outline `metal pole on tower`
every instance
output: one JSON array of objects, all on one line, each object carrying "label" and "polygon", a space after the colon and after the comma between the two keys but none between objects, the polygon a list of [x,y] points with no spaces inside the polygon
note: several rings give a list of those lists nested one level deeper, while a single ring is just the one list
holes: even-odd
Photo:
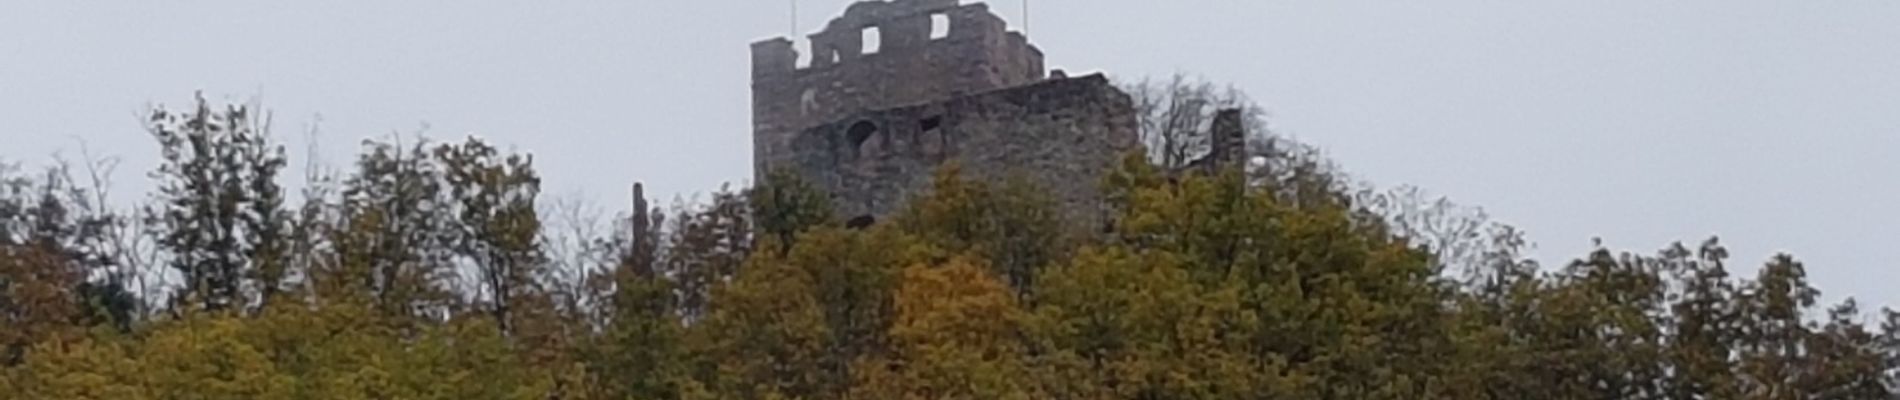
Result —
[{"label": "metal pole on tower", "polygon": [[1024,33],[1025,35],[1029,34],[1030,26],[1030,0],[1022,0],[1023,14]]},{"label": "metal pole on tower", "polygon": [[789,0],[790,8],[790,22],[789,26],[790,30],[787,37],[795,38],[797,35],[797,0]]}]

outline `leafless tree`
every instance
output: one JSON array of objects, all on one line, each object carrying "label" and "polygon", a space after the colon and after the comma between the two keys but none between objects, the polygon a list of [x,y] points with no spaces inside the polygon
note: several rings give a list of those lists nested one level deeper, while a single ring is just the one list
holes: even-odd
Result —
[{"label": "leafless tree", "polygon": [[1392,232],[1437,255],[1443,269],[1469,275],[1478,274],[1500,257],[1513,256],[1526,245],[1521,232],[1494,221],[1482,209],[1459,205],[1444,197],[1432,198],[1416,187],[1402,186],[1383,190],[1349,175],[1318,148],[1269,128],[1265,109],[1235,85],[1221,85],[1193,76],[1178,73],[1163,79],[1148,78],[1120,85],[1134,100],[1142,144],[1146,147],[1150,161],[1167,170],[1180,170],[1210,153],[1213,136],[1211,130],[1214,118],[1221,110],[1240,109],[1246,136],[1245,170],[1250,187],[1272,191],[1288,204],[1351,203],[1365,219],[1388,225]]},{"label": "leafless tree", "polygon": [[1482,281],[1496,262],[1519,262],[1517,254],[1529,246],[1521,232],[1508,225],[1495,221],[1481,208],[1457,204],[1446,197],[1433,197],[1418,187],[1400,186],[1384,190],[1365,188],[1356,193],[1355,203],[1364,210],[1382,218],[1391,233],[1409,239],[1413,244],[1434,254],[1441,269],[1449,273],[1461,274],[1467,282]]},{"label": "leafless tree", "polygon": [[1244,126],[1250,135],[1267,136],[1264,110],[1250,99],[1244,92],[1233,86],[1218,86],[1208,81],[1182,74],[1176,74],[1163,80],[1149,78],[1119,85],[1133,98],[1141,141],[1153,163],[1168,169],[1180,168],[1209,153],[1211,144],[1210,128],[1216,114],[1223,109],[1239,109],[1243,112]]},{"label": "leafless tree", "polygon": [[602,269],[614,265],[616,253],[610,230],[612,224],[599,207],[587,201],[579,194],[569,194],[556,197],[543,204],[540,211],[548,225],[542,231],[542,239],[550,266],[545,283],[561,311],[578,315],[593,312],[601,300],[591,295],[589,278],[600,274]]}]

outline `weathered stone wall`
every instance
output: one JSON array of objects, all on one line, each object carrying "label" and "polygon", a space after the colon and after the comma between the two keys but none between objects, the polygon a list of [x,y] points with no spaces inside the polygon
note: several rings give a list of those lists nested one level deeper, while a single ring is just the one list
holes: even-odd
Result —
[{"label": "weathered stone wall", "polygon": [[1137,130],[1131,99],[1098,74],[1079,78],[1049,80],[1041,83],[957,98],[948,101],[862,113],[804,131],[791,144],[793,158],[788,167],[832,194],[839,216],[886,216],[929,187],[935,169],[954,159],[968,178],[991,182],[1020,179],[1052,194],[1068,221],[1100,221],[1104,217],[1100,182],[1125,153],[1137,147]]},{"label": "weathered stone wall", "polygon": [[[960,96],[1033,83],[1044,79],[1043,55],[1022,34],[1008,31],[1005,22],[982,4],[960,5],[957,0],[899,0],[856,3],[822,31],[809,36],[814,53],[808,66],[798,67],[798,55],[789,39],[777,38],[752,44],[755,169],[764,172],[790,161],[796,155],[787,148],[794,135],[814,126],[830,123],[859,112],[940,101]],[[866,54],[863,41],[866,29],[875,29],[880,37],[877,52]],[[940,38],[931,38],[934,24],[947,24],[947,34]]]},{"label": "weathered stone wall", "polygon": [[[897,0],[858,2],[810,38],[813,55],[809,64],[801,67],[791,41],[782,37],[752,44],[755,168],[757,176],[779,169],[792,170],[832,194],[839,216],[861,221],[887,216],[925,189],[939,166],[956,159],[969,178],[997,181],[1020,178],[1053,194],[1071,222],[1102,221],[1101,176],[1138,144],[1132,101],[1100,76],[1047,79],[1042,53],[982,4],[961,5],[958,0]],[[877,29],[879,49],[867,52],[864,40],[866,29]],[[941,37],[933,37],[933,28],[945,31]]]}]

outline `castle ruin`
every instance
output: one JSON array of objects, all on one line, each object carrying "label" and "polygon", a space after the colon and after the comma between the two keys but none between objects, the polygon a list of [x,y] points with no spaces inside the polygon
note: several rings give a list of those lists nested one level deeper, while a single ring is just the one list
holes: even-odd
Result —
[{"label": "castle ruin", "polygon": [[792,41],[783,37],[752,43],[752,72],[755,178],[780,169],[794,173],[831,194],[838,216],[855,219],[874,219],[889,215],[928,187],[937,167],[956,161],[967,178],[988,182],[1017,177],[1051,194],[1069,221],[1099,221],[1103,198],[1099,190],[1103,175],[1138,144],[1136,119],[1131,99],[1099,74],[1072,78],[1045,72],[1043,53],[983,4],[962,4],[957,0],[859,1],[810,38],[810,63],[801,67]]}]

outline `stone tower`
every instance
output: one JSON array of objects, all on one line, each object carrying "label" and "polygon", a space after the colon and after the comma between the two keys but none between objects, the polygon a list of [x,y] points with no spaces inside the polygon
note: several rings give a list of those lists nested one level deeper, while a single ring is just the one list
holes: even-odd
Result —
[{"label": "stone tower", "polygon": [[1094,216],[1100,207],[1099,175],[1137,144],[1132,101],[1100,76],[1047,78],[1042,54],[1023,34],[1007,30],[1006,23],[983,4],[962,4],[957,0],[899,0],[858,2],[810,38],[810,64],[801,66],[792,40],[779,37],[751,44],[755,178],[775,170],[789,170],[831,193],[839,215],[849,218],[882,217],[926,187],[937,166],[955,159],[967,174],[980,180],[1019,176],[1051,193],[1078,217]]}]

